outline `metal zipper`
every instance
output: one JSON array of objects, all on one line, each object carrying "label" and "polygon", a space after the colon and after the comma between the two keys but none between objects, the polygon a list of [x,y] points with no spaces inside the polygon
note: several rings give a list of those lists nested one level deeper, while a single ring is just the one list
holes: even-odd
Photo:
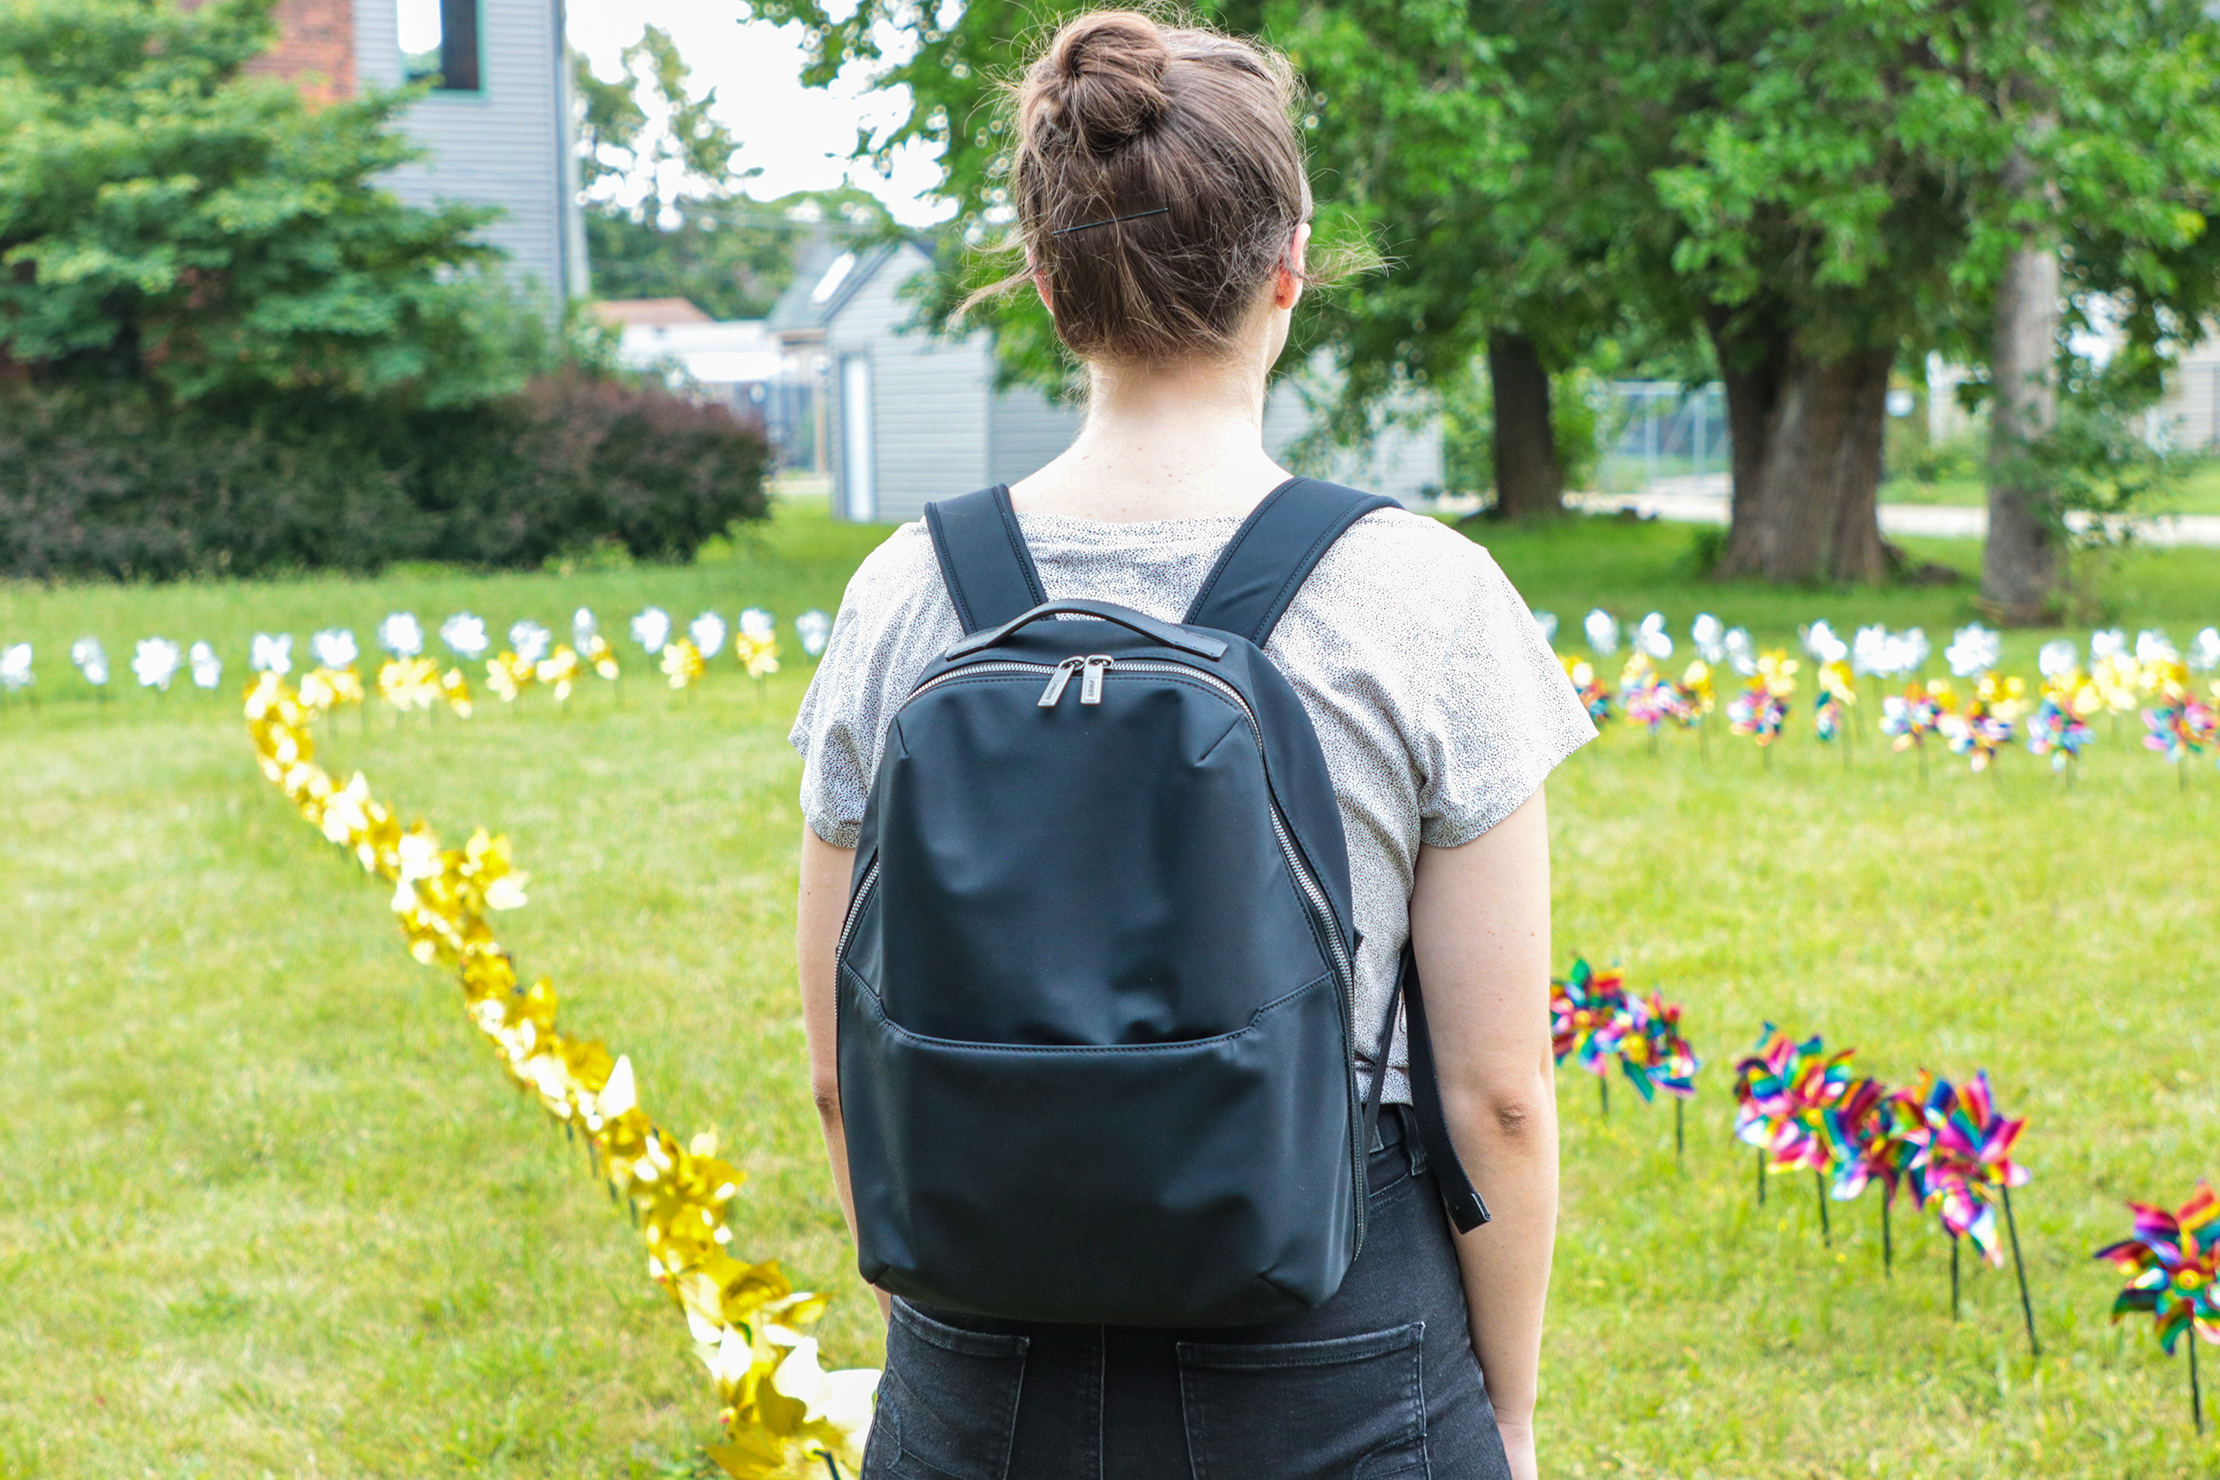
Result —
[{"label": "metal zipper", "polygon": [[867,867],[851,901],[838,940],[835,957],[836,971],[844,956],[860,918],[863,906],[876,882],[880,861],[875,854]]},{"label": "metal zipper", "polygon": [[[1181,663],[1146,660],[1113,660],[1106,658],[1067,659],[1056,665],[1012,661],[972,664],[938,676],[914,689],[903,707],[935,688],[958,679],[983,674],[1041,673],[1054,675],[1040,703],[1052,707],[1076,663],[1081,665],[1083,702],[1100,702],[1099,685],[1112,663],[1121,674],[1166,674],[1204,684],[1222,695],[1243,714],[1269,779],[1268,754],[1254,710],[1236,687],[1213,675]],[[1333,960],[1345,1008],[1347,1062],[1352,1085],[1356,1084],[1357,1010],[1353,964],[1324,891],[1296,845],[1268,779],[1268,813],[1274,834],[1291,872],[1311,909],[1317,932]],[[1358,1143],[1361,1111],[1352,1120],[1352,1162],[1357,1247],[1361,1248],[1366,1234],[1368,1183],[1366,1165],[1369,1148]],[[842,932],[836,960],[843,954],[863,902],[876,879],[878,859],[868,867]],[[1098,690],[1092,700],[1085,697],[1090,683]]]}]

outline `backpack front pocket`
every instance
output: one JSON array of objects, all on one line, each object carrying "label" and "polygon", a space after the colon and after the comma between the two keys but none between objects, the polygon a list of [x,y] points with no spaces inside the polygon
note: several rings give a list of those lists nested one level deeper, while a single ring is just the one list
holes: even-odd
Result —
[{"label": "backpack front pocket", "polygon": [[1241,1030],[1195,1041],[1094,1046],[983,1044],[922,1037],[888,1020],[877,997],[853,971],[843,970],[840,1000],[840,1078],[864,1277],[876,1285],[927,1304],[1026,1320],[1144,1325],[1226,1325],[1262,1322],[1321,1304],[1335,1292],[1353,1254],[1354,1211],[1348,1071],[1338,986],[1329,973],[1261,1007]]}]

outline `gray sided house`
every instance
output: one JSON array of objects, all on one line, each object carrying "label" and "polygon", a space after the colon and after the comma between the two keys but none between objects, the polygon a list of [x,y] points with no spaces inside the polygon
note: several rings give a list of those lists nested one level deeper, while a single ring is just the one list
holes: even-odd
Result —
[{"label": "gray sided house", "polygon": [[563,0],[277,0],[278,42],[254,70],[289,78],[311,96],[338,97],[425,81],[431,89],[402,115],[402,128],[426,151],[423,159],[388,175],[383,183],[412,205],[449,201],[498,207],[502,214],[482,235],[507,254],[512,280],[536,285],[554,307],[586,291],[588,278],[577,172]]},{"label": "gray sided house", "polygon": [[[912,325],[917,306],[901,289],[933,265],[924,244],[907,239],[848,251],[832,245],[809,254],[767,322],[799,380],[820,387],[821,445],[830,450],[834,517],[863,523],[918,519],[927,501],[1026,477],[1064,450],[1077,433],[1082,414],[1030,387],[995,388],[994,348],[986,333],[945,340]],[[1365,454],[1328,454],[1305,459],[1310,470],[1412,503],[1438,490],[1443,476],[1439,423],[1414,429],[1389,428]],[[1292,377],[1277,385],[1266,405],[1264,440],[1275,456],[1293,450],[1312,428],[1311,416]]]}]

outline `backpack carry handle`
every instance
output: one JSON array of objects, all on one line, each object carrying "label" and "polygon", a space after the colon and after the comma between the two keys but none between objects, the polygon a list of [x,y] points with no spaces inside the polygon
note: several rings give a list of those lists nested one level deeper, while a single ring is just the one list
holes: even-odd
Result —
[{"label": "backpack carry handle", "polygon": [[1210,660],[1221,659],[1229,648],[1225,641],[1189,631],[1108,602],[1081,599],[1045,602],[995,628],[963,639],[949,649],[944,658],[954,660],[999,645],[1033,622],[1062,614],[1087,616],[1117,624],[1163,645]]}]

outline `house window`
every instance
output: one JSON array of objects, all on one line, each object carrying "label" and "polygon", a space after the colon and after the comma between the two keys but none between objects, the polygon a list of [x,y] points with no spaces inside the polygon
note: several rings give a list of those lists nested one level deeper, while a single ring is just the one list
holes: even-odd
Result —
[{"label": "house window", "polygon": [[481,87],[479,20],[479,0],[397,0],[399,40],[405,78],[411,82],[430,80],[436,91],[477,92]]}]

